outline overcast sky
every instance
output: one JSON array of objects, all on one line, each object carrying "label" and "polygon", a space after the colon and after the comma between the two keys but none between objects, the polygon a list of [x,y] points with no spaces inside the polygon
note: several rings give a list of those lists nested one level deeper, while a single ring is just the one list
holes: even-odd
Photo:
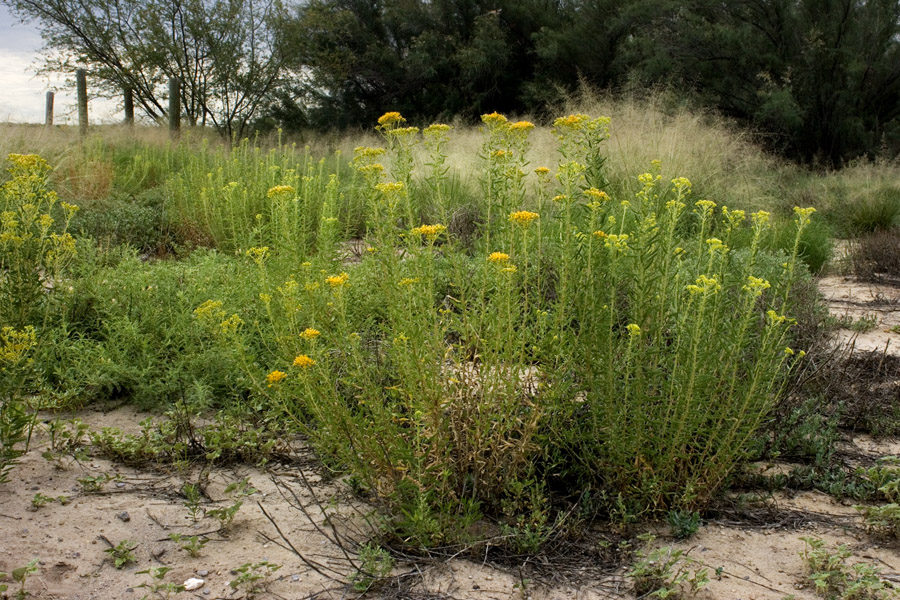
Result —
[{"label": "overcast sky", "polygon": [[[37,54],[42,46],[41,36],[33,26],[20,24],[8,11],[5,5],[0,4],[0,122],[21,122],[42,123],[44,119],[45,93],[49,90],[57,91],[55,102],[55,123],[73,122],[77,118],[74,113],[74,93],[63,92],[64,80],[61,76],[50,80],[35,75]],[[90,99],[90,81],[88,81],[89,103],[89,118],[92,123],[114,121],[123,118],[116,109],[115,103]]]}]

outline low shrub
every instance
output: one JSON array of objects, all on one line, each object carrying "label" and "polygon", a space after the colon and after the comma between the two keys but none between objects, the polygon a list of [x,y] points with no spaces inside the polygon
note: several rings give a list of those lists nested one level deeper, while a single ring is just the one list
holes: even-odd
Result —
[{"label": "low shrub", "polygon": [[854,275],[861,279],[873,281],[878,281],[884,279],[900,279],[900,235],[900,229],[893,228],[881,230],[862,236],[854,242],[851,248],[851,263]]}]

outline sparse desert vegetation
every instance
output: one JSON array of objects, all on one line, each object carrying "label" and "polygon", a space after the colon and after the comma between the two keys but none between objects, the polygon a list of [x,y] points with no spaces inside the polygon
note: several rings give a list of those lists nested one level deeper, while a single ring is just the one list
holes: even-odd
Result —
[{"label": "sparse desert vegetation", "polygon": [[[4,125],[0,259],[0,474],[0,519],[11,534],[0,546],[8,594],[38,597],[119,597],[125,588],[155,599],[205,592],[207,597],[317,597],[474,598],[487,588],[497,597],[735,597],[734,585],[752,597],[895,598],[896,558],[881,550],[894,544],[899,524],[894,436],[900,429],[896,310],[897,166],[889,161],[862,162],[836,172],[815,172],[773,158],[721,118],[652,101],[586,94],[561,117],[540,122],[490,112],[477,127],[409,122],[399,112],[386,112],[368,132],[299,146],[283,135],[227,143],[191,129],[173,143],[153,129],[100,128],[83,140],[66,131]],[[784,535],[774,552],[793,572],[744,571],[728,561],[722,545],[733,535],[761,538]],[[40,539],[26,520],[81,527],[54,541]],[[73,588],[74,572],[120,588]]]}]

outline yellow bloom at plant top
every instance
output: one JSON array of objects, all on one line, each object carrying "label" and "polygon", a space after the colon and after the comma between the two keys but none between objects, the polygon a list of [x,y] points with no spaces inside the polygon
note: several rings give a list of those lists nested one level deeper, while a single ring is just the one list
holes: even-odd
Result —
[{"label": "yellow bloom at plant top", "polygon": [[269,247],[265,246],[261,247],[253,247],[249,249],[244,254],[258,264],[260,264],[267,258],[269,251]]},{"label": "yellow bloom at plant top", "polygon": [[490,126],[504,125],[508,123],[508,119],[503,115],[496,112],[491,113],[482,115],[481,118],[482,122]]},{"label": "yellow bloom at plant top", "polygon": [[422,225],[413,229],[412,230],[412,234],[421,235],[433,238],[446,231],[446,226],[439,224],[434,224],[432,225]]},{"label": "yellow bloom at plant top", "polygon": [[451,129],[450,125],[438,123],[430,125],[423,130],[423,134],[427,136],[434,136],[446,133]]},{"label": "yellow bloom at plant top", "polygon": [[630,336],[636,337],[641,335],[641,329],[639,325],[633,323],[626,326],[626,330],[627,329]]},{"label": "yellow bloom at plant top", "polygon": [[609,197],[606,192],[593,187],[590,188],[583,191],[585,195],[598,201],[608,201]]},{"label": "yellow bloom at plant top", "polygon": [[392,111],[384,113],[381,117],[378,118],[378,124],[380,128],[393,128],[407,120],[398,112]]},{"label": "yellow bloom at plant top", "polygon": [[514,131],[528,132],[534,129],[535,125],[528,121],[518,121],[510,125],[510,129]]},{"label": "yellow bloom at plant top", "polygon": [[802,208],[795,206],[793,209],[797,215],[800,226],[806,226],[810,221],[811,214],[817,210],[813,207]]},{"label": "yellow bloom at plant top", "polygon": [[511,222],[516,223],[522,225],[528,225],[533,221],[539,218],[539,214],[535,212],[527,211],[517,211],[510,214],[509,219]]},{"label": "yellow bloom at plant top", "polygon": [[340,273],[340,274],[327,277],[326,281],[330,286],[334,288],[338,288],[346,284],[349,280],[349,275],[345,272]]},{"label": "yellow bloom at plant top", "polygon": [[318,330],[313,328],[306,328],[302,333],[301,331],[300,337],[307,340],[311,340],[317,338],[322,333]]},{"label": "yellow bloom at plant top", "polygon": [[278,370],[274,370],[268,374],[266,378],[269,387],[284,380],[288,375],[282,371]]},{"label": "yellow bloom at plant top", "polygon": [[295,193],[295,188],[289,185],[278,185],[270,188],[267,192],[267,197],[272,198],[276,196],[284,194],[284,195],[293,194]]},{"label": "yellow bloom at plant top", "polygon": [[488,262],[499,263],[504,263],[509,261],[510,257],[508,254],[501,252],[492,252],[488,257]]},{"label": "yellow bloom at plant top", "polygon": [[303,354],[296,356],[293,362],[293,366],[301,368],[306,368],[315,365],[316,361],[307,355]]},{"label": "yellow bloom at plant top", "polygon": [[541,166],[534,169],[534,172],[540,176],[545,176],[549,174],[550,173],[550,169],[546,167],[542,166]]}]

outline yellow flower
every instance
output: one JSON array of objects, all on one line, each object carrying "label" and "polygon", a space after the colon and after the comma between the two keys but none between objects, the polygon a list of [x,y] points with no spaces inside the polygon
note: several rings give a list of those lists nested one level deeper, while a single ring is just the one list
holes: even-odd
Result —
[{"label": "yellow flower", "polygon": [[420,278],[402,278],[398,283],[399,286],[407,286],[419,282]]},{"label": "yellow flower", "polygon": [[79,210],[79,207],[76,205],[68,203],[64,201],[59,203],[66,213],[70,216]]},{"label": "yellow flower", "polygon": [[709,247],[709,251],[712,253],[718,251],[726,252],[728,248],[720,239],[716,238],[710,238],[705,241]]},{"label": "yellow flower", "polygon": [[609,197],[606,192],[593,187],[584,190],[584,194],[589,197],[597,201],[608,201]]},{"label": "yellow flower", "polygon": [[435,136],[446,133],[451,129],[451,125],[436,123],[430,125],[423,130],[423,135],[429,136],[433,135]]},{"label": "yellow flower", "polygon": [[809,224],[811,215],[817,210],[813,207],[802,208],[795,206],[793,209],[798,217],[798,221],[801,227]]},{"label": "yellow flower", "polygon": [[446,226],[439,224],[432,225],[422,225],[411,230],[413,234],[426,236],[430,238],[434,238],[445,231],[446,231]]},{"label": "yellow flower", "polygon": [[26,359],[27,354],[36,346],[37,342],[36,334],[33,326],[27,326],[21,330],[17,330],[11,327],[7,326],[0,329],[0,365],[9,365],[14,366]]},{"label": "yellow flower", "polygon": [[284,380],[287,376],[283,371],[278,370],[274,370],[266,376],[266,380],[268,384],[268,387],[272,387],[275,384],[280,382]]},{"label": "yellow flower", "polygon": [[678,192],[683,193],[690,190],[692,186],[691,182],[687,178],[683,177],[679,177],[672,180],[671,182]]},{"label": "yellow flower", "polygon": [[207,300],[195,309],[193,312],[196,318],[203,320],[211,318],[222,318],[225,314],[222,308],[224,304],[220,301]]},{"label": "yellow flower", "polygon": [[554,196],[553,201],[556,202],[565,202],[568,198],[568,196],[560,194],[561,195],[558,195]]},{"label": "yellow flower", "polygon": [[359,146],[354,149],[354,161],[358,161],[360,159],[374,159],[386,153],[386,149],[382,147],[369,147]]},{"label": "yellow flower", "polygon": [[594,231],[592,235],[600,239],[604,239],[608,237],[608,236],[605,232],[601,230],[596,230],[598,231]]},{"label": "yellow flower", "polygon": [[766,211],[761,210],[751,214],[751,218],[755,226],[762,226],[768,224],[770,216],[770,213]]},{"label": "yellow flower", "polygon": [[42,214],[39,219],[38,222],[41,228],[45,229],[49,229],[49,228],[54,222],[53,218],[48,214]]},{"label": "yellow flower", "polygon": [[509,261],[510,257],[508,254],[500,252],[492,252],[487,259],[489,262],[498,263],[505,263]]},{"label": "yellow flower", "polygon": [[510,125],[510,129],[516,131],[520,131],[527,132],[532,130],[535,126],[534,124],[528,121],[518,121]]},{"label": "yellow flower", "polygon": [[378,128],[385,129],[390,129],[406,121],[399,112],[394,111],[390,112],[387,112],[378,118]]},{"label": "yellow flower", "polygon": [[330,276],[326,278],[326,282],[333,288],[338,288],[346,284],[349,280],[349,276],[345,271],[337,275]]},{"label": "yellow flower", "polygon": [[686,286],[686,289],[692,294],[699,294],[714,293],[720,290],[721,286],[716,278],[711,278],[701,274],[696,280],[694,284]]},{"label": "yellow flower", "polygon": [[510,214],[509,219],[511,222],[516,223],[522,225],[528,225],[534,220],[539,219],[539,214],[535,212],[525,211],[518,211]]},{"label": "yellow flower", "polygon": [[764,279],[755,277],[751,275],[752,276],[748,276],[748,283],[742,287],[743,290],[755,296],[758,296],[762,294],[764,290],[771,287],[770,283]]},{"label": "yellow flower", "polygon": [[623,234],[619,235],[613,234],[609,234],[604,239],[605,248],[619,250],[628,250],[628,244],[629,234]]},{"label": "yellow flower", "polygon": [[403,182],[398,181],[396,182],[388,182],[380,183],[375,186],[377,190],[384,194],[388,194],[401,193],[405,190],[405,186]]},{"label": "yellow flower", "polygon": [[641,335],[641,329],[639,325],[633,323],[626,326],[626,330],[627,329],[630,336],[636,337]]},{"label": "yellow flower", "polygon": [[313,328],[306,328],[302,333],[301,331],[300,337],[307,340],[312,340],[319,336],[321,333],[320,331]]},{"label": "yellow flower", "polygon": [[785,347],[784,352],[786,356],[790,356],[794,355],[794,350],[789,347]]},{"label": "yellow flower", "polygon": [[549,175],[550,171],[550,169],[546,167],[542,166],[535,168],[534,171],[537,175],[541,176],[545,176]]},{"label": "yellow flower", "polygon": [[517,267],[514,265],[509,265],[507,266],[502,268],[500,272],[506,273],[510,273],[508,274],[514,273],[517,271]]},{"label": "yellow flower", "polygon": [[289,185],[278,185],[270,188],[267,192],[267,197],[272,198],[279,195],[286,195],[295,193],[295,188]]},{"label": "yellow flower", "polygon": [[314,365],[317,361],[304,354],[296,356],[293,362],[293,366],[301,368],[306,368]]},{"label": "yellow flower", "polygon": [[482,115],[481,118],[482,122],[492,127],[500,125],[504,125],[508,123],[508,121],[506,117],[496,112],[491,113]]},{"label": "yellow flower", "polygon": [[715,202],[708,200],[702,200],[695,202],[695,206],[700,207],[701,211],[705,213],[715,208],[716,206]]},{"label": "yellow flower", "polygon": [[236,314],[232,314],[231,316],[224,320],[220,324],[220,329],[222,333],[227,334],[233,334],[237,332],[237,331],[243,323],[242,319]]},{"label": "yellow flower", "polygon": [[244,254],[258,264],[261,264],[267,257],[270,249],[266,246],[261,247],[253,247],[249,249]]}]

